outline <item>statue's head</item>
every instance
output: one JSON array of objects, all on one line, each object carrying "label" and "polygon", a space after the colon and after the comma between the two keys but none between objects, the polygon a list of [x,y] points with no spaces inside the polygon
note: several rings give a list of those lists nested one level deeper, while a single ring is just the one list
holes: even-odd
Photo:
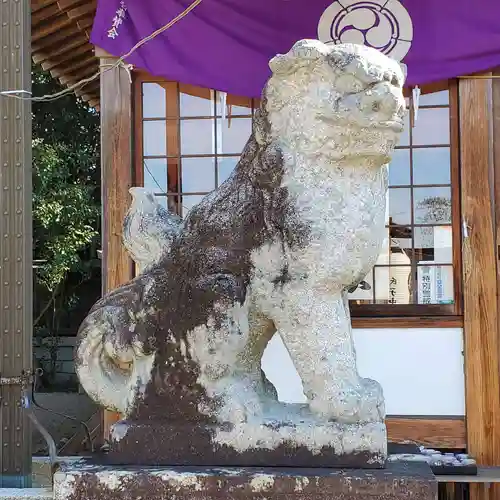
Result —
[{"label": "statue's head", "polygon": [[272,138],[284,142],[287,147],[312,155],[322,155],[334,161],[348,160],[354,156],[376,165],[387,163],[403,129],[403,119],[406,109],[403,93],[404,71],[400,64],[374,49],[356,44],[325,44],[316,40],[303,40],[296,43],[288,53],[274,57],[270,62],[272,73],[265,90],[267,114]]}]

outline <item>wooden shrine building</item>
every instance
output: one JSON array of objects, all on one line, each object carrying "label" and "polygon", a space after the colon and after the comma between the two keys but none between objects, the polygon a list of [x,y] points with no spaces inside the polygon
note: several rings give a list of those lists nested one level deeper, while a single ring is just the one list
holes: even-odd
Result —
[{"label": "wooden shrine building", "polygon": [[[406,90],[409,110],[407,128],[391,162],[386,242],[382,255],[370,277],[371,291],[358,290],[350,301],[361,373],[381,381],[386,395],[389,439],[399,442],[411,441],[434,448],[467,450],[482,464],[500,466],[500,55],[491,66],[422,83],[412,80]],[[102,239],[104,287],[108,291],[132,278],[135,270],[121,242],[122,221],[130,203],[129,187],[143,185],[153,190],[161,203],[182,215],[225,180],[234,167],[250,133],[253,113],[259,103],[258,96],[230,92],[196,82],[171,78],[163,67],[156,72],[144,53],[130,66],[109,53],[114,28],[119,39],[128,15],[132,19],[132,5],[121,12],[127,2],[114,2],[109,19],[109,44],[105,48],[90,42],[96,18],[109,8],[90,0],[31,0],[31,58],[61,83],[100,112],[102,129],[103,231]],[[283,400],[301,401],[301,384],[280,342],[274,342],[266,356],[268,374]],[[16,333],[6,327],[2,353],[10,350]],[[15,15],[23,13],[19,0],[6,0]],[[103,419],[103,436],[116,416],[107,413]],[[100,76],[83,87],[75,84],[100,72]],[[17,83],[13,78],[2,80],[2,90]],[[11,136],[0,126],[0,140]],[[194,10],[178,23],[187,23]],[[0,376],[6,371],[0,359]],[[2,465],[16,467],[4,458]],[[408,61],[408,73],[412,76],[412,64]],[[7,305],[3,291],[0,304]],[[28,363],[28,346],[23,359]],[[29,369],[27,364],[12,369]],[[186,8],[189,2],[177,2]],[[169,30],[158,37],[168,37]]]}]

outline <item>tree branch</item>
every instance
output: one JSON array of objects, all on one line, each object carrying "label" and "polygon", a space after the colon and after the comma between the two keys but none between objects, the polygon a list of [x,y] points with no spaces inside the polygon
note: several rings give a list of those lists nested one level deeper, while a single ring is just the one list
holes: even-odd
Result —
[{"label": "tree branch", "polygon": [[59,289],[59,283],[54,289],[53,291],[50,299],[44,307],[41,312],[35,320],[34,319],[33,327],[37,325],[38,323],[42,318],[55,300],[57,294]]}]

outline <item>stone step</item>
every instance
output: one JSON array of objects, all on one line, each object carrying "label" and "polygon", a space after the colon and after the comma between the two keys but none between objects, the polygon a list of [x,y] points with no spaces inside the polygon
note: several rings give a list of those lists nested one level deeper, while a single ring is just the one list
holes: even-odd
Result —
[{"label": "stone step", "polygon": [[52,488],[45,487],[47,488],[41,487],[43,488],[0,488],[0,500],[53,500],[54,497]]}]

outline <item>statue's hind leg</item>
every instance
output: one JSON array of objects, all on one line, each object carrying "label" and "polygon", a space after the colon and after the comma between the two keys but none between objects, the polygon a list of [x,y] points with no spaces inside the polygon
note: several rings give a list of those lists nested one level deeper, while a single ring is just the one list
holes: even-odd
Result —
[{"label": "statue's hind leg", "polygon": [[216,419],[220,422],[244,422],[253,417],[260,417],[263,411],[262,404],[266,398],[276,398],[262,376],[260,361],[267,343],[274,333],[274,325],[253,308],[249,294],[245,295],[243,303],[238,279],[225,274],[223,290],[220,285],[223,279],[218,275],[210,282],[205,281],[205,286],[209,287],[215,299],[211,307],[212,311],[206,323],[198,326],[187,335],[190,354],[199,367],[200,373],[198,381],[204,388],[209,398],[215,402]]},{"label": "statue's hind leg", "polygon": [[272,384],[267,378],[261,367],[262,358],[265,350],[269,342],[276,332],[276,328],[272,320],[260,311],[251,298],[248,313],[249,334],[247,344],[238,361],[243,373],[261,397],[265,400],[277,401],[277,394],[276,390]]}]

